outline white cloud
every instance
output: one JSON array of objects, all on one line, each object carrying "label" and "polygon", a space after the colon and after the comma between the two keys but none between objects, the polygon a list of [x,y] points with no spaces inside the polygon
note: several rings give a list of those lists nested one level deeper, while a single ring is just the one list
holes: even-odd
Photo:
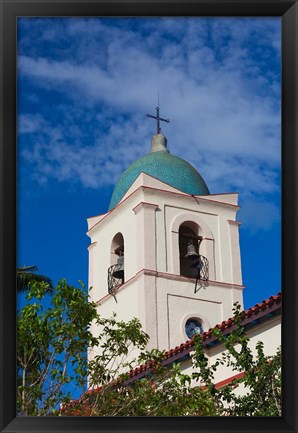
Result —
[{"label": "white cloud", "polygon": [[159,68],[158,62],[146,54],[142,54],[134,49],[128,49],[122,58],[120,52],[111,50],[110,57],[110,74],[98,68],[91,66],[74,65],[69,62],[50,62],[45,59],[32,59],[25,57],[20,58],[21,70],[32,78],[51,82],[56,89],[70,84],[70,92],[78,91],[80,95],[96,103],[100,101],[131,114],[135,111],[143,111],[155,102],[156,96],[152,97],[152,89],[162,88],[163,112],[168,112],[174,125],[168,133],[178,138],[185,136],[185,128],[191,145],[198,134],[202,138],[201,143],[202,150],[214,150],[223,149],[227,152],[238,152],[259,158],[264,157],[279,160],[280,138],[279,134],[280,118],[279,112],[270,96],[261,97],[256,93],[251,93],[244,80],[239,79],[236,73],[221,73],[216,70],[207,71],[208,79],[202,84],[188,78],[187,73],[170,66]]},{"label": "white cloud", "polygon": [[33,115],[29,116],[24,114],[25,115],[20,115],[18,118],[18,133],[21,134],[28,134],[40,131],[44,123],[44,120],[41,115]]},{"label": "white cloud", "polygon": [[[192,163],[202,173],[212,193],[237,190],[249,197],[274,194],[278,190],[280,157],[280,90],[278,74],[266,66],[266,61],[279,61],[279,28],[270,20],[247,19],[243,20],[219,19],[214,21],[190,19],[134,20],[134,28],[126,21],[120,21],[70,19],[63,21],[63,27],[56,21],[54,26],[44,23],[40,35],[44,40],[56,42],[62,40],[72,42],[46,56],[44,52],[30,54],[29,48],[19,56],[20,73],[41,89],[53,90],[60,93],[63,101],[56,107],[61,115],[57,123],[50,117],[45,121],[46,115],[22,115],[20,122],[20,133],[40,133],[33,147],[25,150],[23,155],[34,164],[35,175],[43,180],[53,178],[63,181],[77,180],[87,187],[98,188],[102,185],[112,185],[131,162],[149,151],[150,139],[155,127],[154,123],[145,118],[145,113],[154,109],[159,91],[161,99],[161,115],[171,119],[171,123],[163,128],[168,140],[170,151]],[[88,136],[84,130],[89,127],[94,129]],[[29,43],[27,34],[24,46]]]}]

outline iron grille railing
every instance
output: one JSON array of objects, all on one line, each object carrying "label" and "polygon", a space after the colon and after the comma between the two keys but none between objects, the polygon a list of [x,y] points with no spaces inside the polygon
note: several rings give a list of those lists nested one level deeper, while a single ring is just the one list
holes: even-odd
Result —
[{"label": "iron grille railing", "polygon": [[208,260],[205,256],[199,255],[198,260],[196,264],[198,271],[196,279],[195,288],[194,293],[196,293],[200,288],[209,286],[208,285],[209,273],[209,264]]},{"label": "iron grille railing", "polygon": [[113,296],[116,302],[117,302],[116,298],[116,294],[119,288],[124,282],[124,271],[123,273],[123,277],[119,278],[118,278],[114,276],[122,270],[123,270],[123,265],[121,264],[117,264],[110,266],[108,269],[108,293]]}]

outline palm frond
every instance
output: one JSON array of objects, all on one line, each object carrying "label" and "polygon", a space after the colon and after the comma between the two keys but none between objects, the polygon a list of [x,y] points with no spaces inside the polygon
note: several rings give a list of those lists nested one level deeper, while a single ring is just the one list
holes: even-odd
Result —
[{"label": "palm frond", "polygon": [[17,269],[17,292],[21,293],[22,292],[26,292],[30,290],[30,286],[29,283],[36,282],[44,282],[49,284],[49,288],[47,292],[50,293],[53,291],[53,283],[51,279],[49,277],[39,274],[36,273],[38,270],[37,266],[23,266],[18,268]]}]

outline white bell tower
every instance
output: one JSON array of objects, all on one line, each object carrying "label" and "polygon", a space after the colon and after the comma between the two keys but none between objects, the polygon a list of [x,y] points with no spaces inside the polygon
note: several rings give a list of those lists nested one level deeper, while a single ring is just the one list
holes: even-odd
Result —
[{"label": "white bell tower", "polygon": [[[113,196],[117,202],[111,202],[111,209],[105,214],[88,218],[88,235],[92,241],[89,247],[89,286],[93,287],[91,292],[92,300],[97,302],[100,315],[110,317],[114,311],[120,320],[129,320],[135,317],[139,318],[145,331],[150,335],[149,348],[170,349],[186,341],[192,333],[202,329],[206,330],[232,316],[233,303],[237,301],[243,306],[241,264],[239,242],[239,224],[236,220],[238,193],[210,194],[205,183],[197,171],[185,161],[168,153],[166,137],[159,132],[153,138],[150,153],[134,163],[124,172],[116,186]],[[100,331],[93,329],[94,334]]]}]

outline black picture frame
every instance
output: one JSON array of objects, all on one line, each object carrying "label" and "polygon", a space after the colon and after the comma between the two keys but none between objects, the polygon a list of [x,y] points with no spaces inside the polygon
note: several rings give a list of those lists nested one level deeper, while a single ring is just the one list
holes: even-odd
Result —
[{"label": "black picture frame", "polygon": [[[150,432],[179,431],[222,432],[226,431],[267,432],[298,432],[297,413],[297,344],[298,340],[297,329],[297,274],[298,264],[297,249],[298,245],[297,232],[298,217],[297,212],[298,181],[297,170],[298,146],[298,3],[294,1],[278,0],[156,0],[90,1],[78,0],[58,1],[0,0],[1,12],[1,122],[0,126],[1,136],[0,174],[1,194],[0,248],[1,296],[1,368],[0,385],[1,401],[0,414],[0,432],[112,432],[133,431]],[[282,21],[282,275],[283,301],[282,330],[283,365],[283,416],[279,418],[200,418],[196,417],[170,418],[164,417],[146,418],[23,417],[16,417],[16,374],[15,325],[16,295],[15,291],[17,206],[16,189],[16,38],[16,20],[22,16],[201,16],[280,16]]]}]

